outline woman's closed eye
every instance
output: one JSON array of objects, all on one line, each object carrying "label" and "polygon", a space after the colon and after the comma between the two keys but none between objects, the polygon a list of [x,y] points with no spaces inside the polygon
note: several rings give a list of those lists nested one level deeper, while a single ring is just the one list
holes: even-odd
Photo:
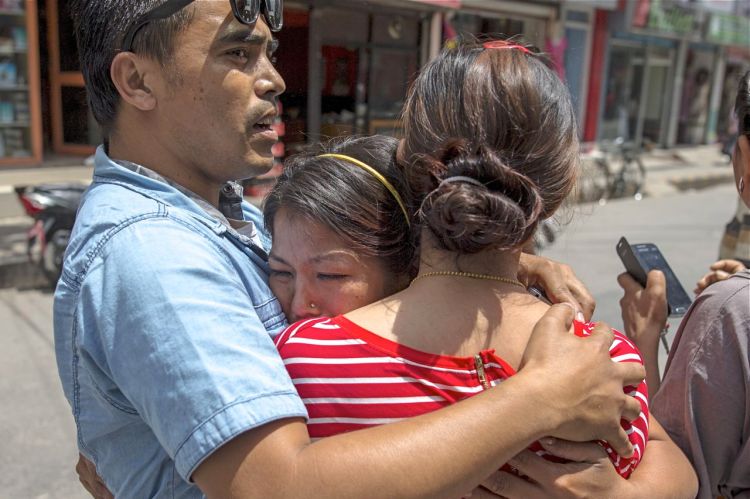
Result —
[{"label": "woman's closed eye", "polygon": [[291,272],[290,271],[274,269],[270,269],[270,275],[275,278],[287,279],[291,279],[293,277]]},{"label": "woman's closed eye", "polygon": [[325,280],[341,280],[345,279],[349,277],[350,276],[345,274],[325,273],[318,273],[317,275],[318,279]]}]

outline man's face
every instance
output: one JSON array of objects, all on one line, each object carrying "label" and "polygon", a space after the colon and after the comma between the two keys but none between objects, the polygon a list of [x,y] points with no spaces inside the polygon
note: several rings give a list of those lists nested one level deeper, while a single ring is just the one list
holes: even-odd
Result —
[{"label": "man's face", "polygon": [[271,148],[278,138],[270,126],[276,115],[276,97],[286,89],[283,80],[272,64],[272,56],[276,43],[262,18],[253,26],[243,25],[235,19],[227,0],[200,0],[194,3],[195,11],[191,25],[176,38],[172,59],[166,65],[157,107],[157,133],[175,158],[188,170],[183,172],[196,182],[215,182],[252,177],[266,172],[273,164]]}]

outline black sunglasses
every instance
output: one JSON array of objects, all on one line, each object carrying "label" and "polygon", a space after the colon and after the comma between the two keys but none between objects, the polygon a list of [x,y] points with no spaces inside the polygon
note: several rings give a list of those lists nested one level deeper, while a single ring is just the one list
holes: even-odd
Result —
[{"label": "black sunglasses", "polygon": [[[283,0],[229,0],[235,17],[241,24],[251,25],[257,22],[261,10],[270,30],[274,32],[279,31],[283,25]],[[125,33],[121,47],[121,51],[132,51],[134,39],[141,28],[153,21],[168,18],[196,0],[169,0],[157,6],[140,16],[133,22]]]}]

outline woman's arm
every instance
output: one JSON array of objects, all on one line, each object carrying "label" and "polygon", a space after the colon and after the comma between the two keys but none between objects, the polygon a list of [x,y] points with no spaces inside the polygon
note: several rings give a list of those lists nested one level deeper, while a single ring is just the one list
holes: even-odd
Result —
[{"label": "woman's arm", "polygon": [[620,302],[625,334],[633,341],[641,354],[647,374],[646,380],[649,390],[649,397],[653,397],[660,387],[660,372],[658,359],[659,337],[667,322],[667,314],[666,281],[663,273],[657,270],[652,270],[648,275],[647,287],[645,289],[626,272],[618,276],[618,282],[624,291],[624,295]]},{"label": "woman's arm", "polygon": [[674,442],[669,437],[666,431],[654,417],[650,417],[650,424],[649,429],[650,439],[641,462],[631,476],[629,480],[636,490],[636,497],[689,498],[695,497],[698,491],[698,480],[696,474],[687,458]]},{"label": "woman's arm", "polygon": [[670,439],[659,423],[652,416],[649,430],[650,438],[643,458],[628,480],[623,479],[616,471],[605,451],[599,444],[570,442],[553,439],[545,439],[541,442],[548,452],[574,462],[562,464],[549,461],[529,451],[524,451],[508,463],[532,479],[535,484],[508,473],[501,472],[493,475],[483,485],[492,490],[497,491],[509,499],[532,497],[571,498],[599,497],[618,498],[642,498],[647,497],[670,498],[694,498],[698,489],[697,477],[686,457]]}]

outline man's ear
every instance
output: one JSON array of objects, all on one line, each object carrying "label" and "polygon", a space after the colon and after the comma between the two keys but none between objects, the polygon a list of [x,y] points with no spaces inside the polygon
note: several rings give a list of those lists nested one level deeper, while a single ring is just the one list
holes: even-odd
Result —
[{"label": "man's ear", "polygon": [[121,52],[116,54],[110,67],[110,76],[123,101],[141,111],[150,111],[156,107],[157,99],[147,82],[149,73],[155,69],[153,63],[131,52]]}]

